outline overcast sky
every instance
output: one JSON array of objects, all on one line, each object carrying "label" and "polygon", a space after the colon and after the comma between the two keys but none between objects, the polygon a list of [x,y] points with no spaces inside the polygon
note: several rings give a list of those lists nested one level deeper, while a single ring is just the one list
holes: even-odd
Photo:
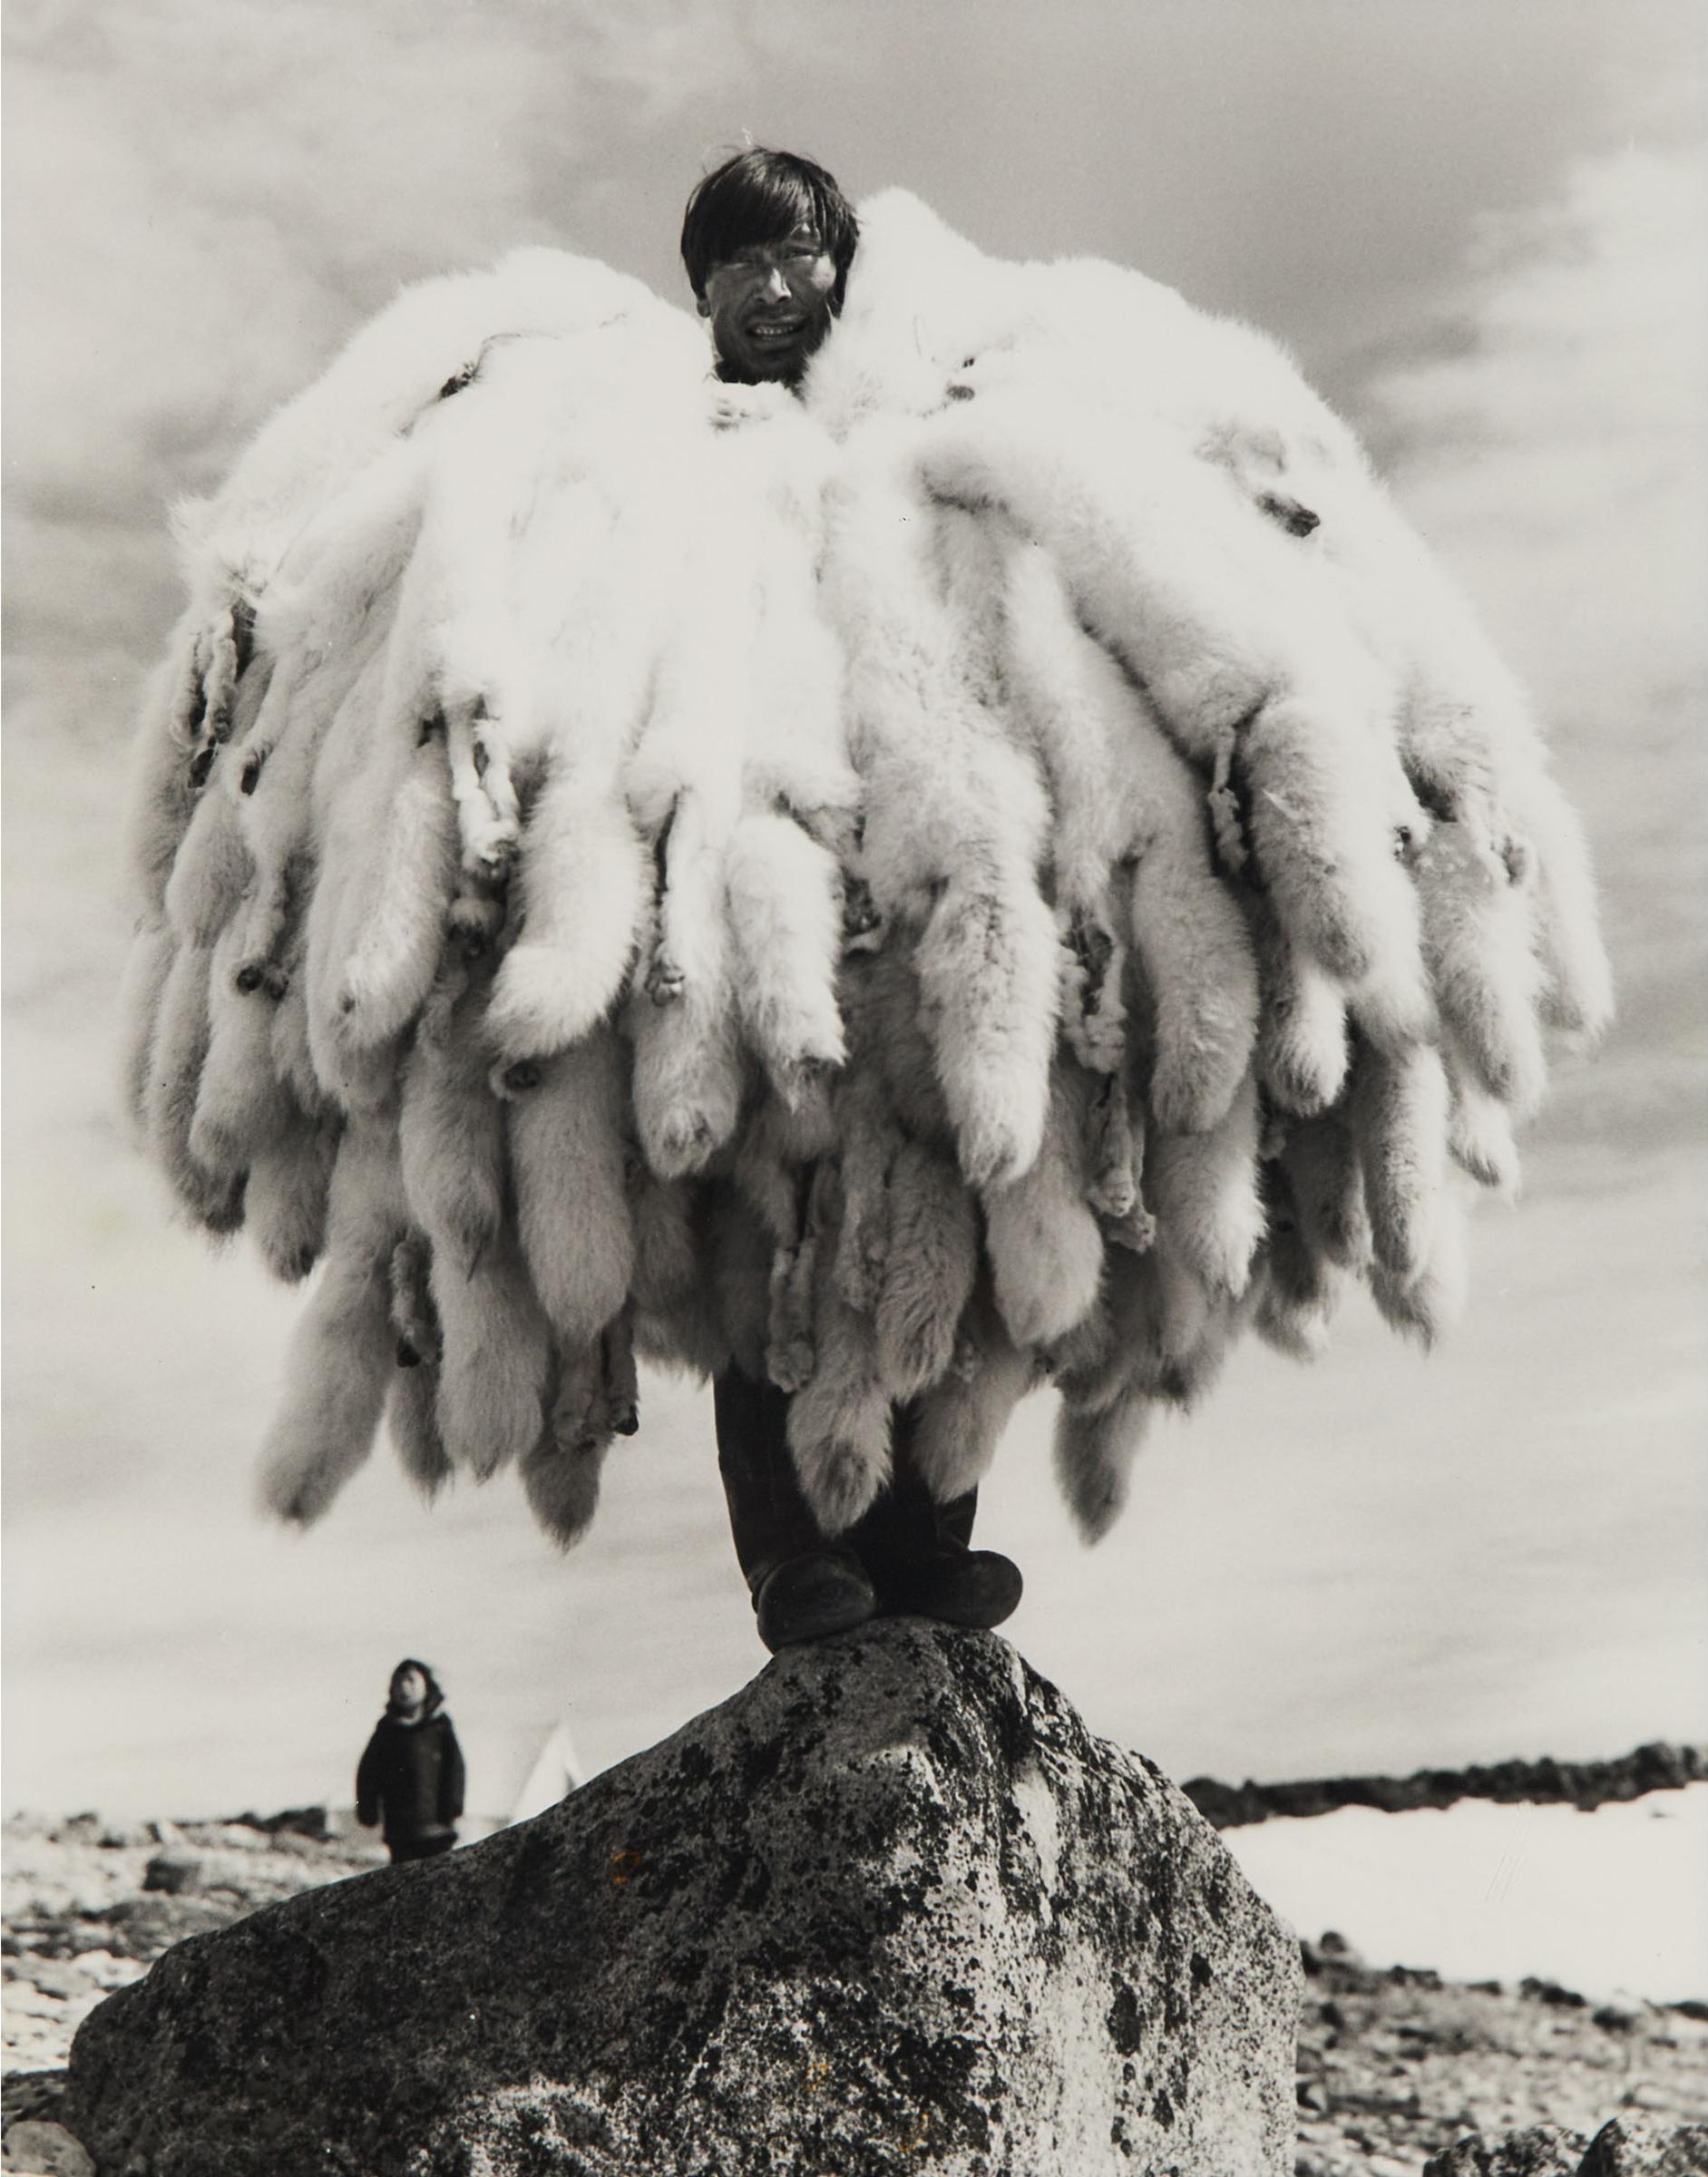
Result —
[{"label": "overcast sky", "polygon": [[[993,251],[1114,255],[1283,335],[1364,429],[1535,690],[1597,846],[1622,999],[1621,1025],[1594,1066],[1568,1061],[1530,1148],[1526,1204],[1479,1225],[1475,1320],[1427,1367],[1355,1321],[1345,1351],[1309,1375],[1256,1358],[1147,1465],[1128,1526],[1082,1559],[1037,1484],[1030,1422],[1000,1462],[987,1520],[1037,1537],[1018,1637],[1103,1727],[1176,1764],[1279,1773],[1541,1750],[1609,1754],[1654,1732],[1703,1735],[1703,915],[1705,267],[1702,8],[1629,0],[1190,0],[1190,5],[649,0],[10,0],[5,78],[6,552],[7,1803],[99,1800],[179,1811],[319,1791],[398,1652],[434,1644],[458,1704],[523,1736],[565,1709],[606,1760],[733,1687],[758,1658],[721,1534],[707,1411],[686,1390],[656,1395],[600,1532],[560,1569],[506,1485],[425,1519],[378,1464],[322,1532],[288,1548],[251,1519],[248,1469],[293,1304],[180,1234],[108,1118],[106,1041],[122,940],[115,771],[137,680],[177,609],[162,504],[216,478],[246,432],[404,278],[555,239],[682,293],[674,242],[687,187],[742,131],[814,152],[855,193],[902,181]],[[1431,1594],[1480,1598],[1444,1637]],[[614,1623],[667,1587],[613,1655]],[[1559,1604],[1597,1568],[1615,1593]],[[253,1729],[258,1701],[289,1731]]]}]

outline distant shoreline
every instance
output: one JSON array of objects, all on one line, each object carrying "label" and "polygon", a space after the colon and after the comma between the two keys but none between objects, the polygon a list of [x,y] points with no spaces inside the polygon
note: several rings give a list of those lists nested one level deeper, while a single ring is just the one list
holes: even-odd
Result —
[{"label": "distant shoreline", "polygon": [[1192,1778],[1181,1788],[1217,1830],[1277,1819],[1311,1817],[1360,1805],[1388,1813],[1448,1808],[1464,1799],[1575,1805],[1583,1811],[1708,1780],[1708,1748],[1654,1742],[1614,1761],[1587,1762],[1561,1762],[1550,1757],[1451,1770],[1424,1769],[1404,1778],[1362,1775],[1261,1785],[1252,1781],[1235,1786],[1209,1777]]}]

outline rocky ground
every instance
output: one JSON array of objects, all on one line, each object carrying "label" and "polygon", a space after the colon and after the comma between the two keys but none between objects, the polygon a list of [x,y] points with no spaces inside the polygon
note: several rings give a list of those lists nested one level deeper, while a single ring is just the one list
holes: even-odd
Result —
[{"label": "rocky ground", "polygon": [[[1645,2177],[1708,2171],[1708,2006],[1596,2007],[1551,1984],[1454,1986],[1426,1971],[1368,1968],[1332,1933],[1304,1945],[1307,1979],[1298,2054],[1298,2177]],[[74,2029],[108,1991],[139,1977],[171,1945],[302,1889],[384,1864],[384,1850],[365,1833],[340,1833],[321,1809],[278,1816],[182,1825],[106,1826],[92,1815],[54,1824],[20,1817],[5,1824],[4,1968],[5,2069],[4,2169],[88,2177],[92,2166],[59,2124],[64,2062]],[[1704,2126],[1693,2142],[1679,2126]]]}]

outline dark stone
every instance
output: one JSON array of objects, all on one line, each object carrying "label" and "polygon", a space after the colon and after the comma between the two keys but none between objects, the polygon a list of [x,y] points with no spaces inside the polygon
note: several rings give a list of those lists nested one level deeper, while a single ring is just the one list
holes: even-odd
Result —
[{"label": "dark stone", "polygon": [[376,2177],[705,2177],[720,2171],[815,2177],[929,2168],[935,2177],[1144,2168],[1191,2177],[1276,2177],[1292,2168],[1298,1949],[1177,1789],[1087,1730],[1069,1704],[999,1637],[890,1618],[832,1643],[786,1651],[735,1698],[539,1817],[464,1851],[313,1890],[176,1949],[85,2021],[73,2049],[68,2120],[102,2169],[149,2177],[272,2177],[300,2170]]}]

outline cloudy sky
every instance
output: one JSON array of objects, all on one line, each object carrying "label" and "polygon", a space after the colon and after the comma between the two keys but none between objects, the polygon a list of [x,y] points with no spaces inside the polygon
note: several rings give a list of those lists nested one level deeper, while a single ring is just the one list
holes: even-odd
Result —
[{"label": "cloudy sky", "polygon": [[1308,1373],[1253,1353],[1205,1413],[1159,1439],[1124,1528],[1086,1558],[1040,1479],[1041,1411],[1020,1424],[989,1490],[985,1529],[1021,1556],[1031,1585],[1014,1636],[1102,1728],[1174,1768],[1274,1776],[1536,1752],[1612,1755],[1647,1735],[1708,1735],[1704,1664],[1703,693],[1700,597],[1708,593],[1703,15],[1693,0],[1190,0],[1030,5],[1017,0],[10,0],[6,73],[5,1483],[6,1802],[196,1812],[336,1793],[395,1655],[416,1648],[441,1664],[496,1808],[527,1745],[559,1715],[601,1765],[733,1689],[760,1659],[723,1531],[706,1401],[688,1386],[653,1386],[641,1436],[613,1459],[609,1508],[583,1551],[560,1565],[503,1483],[425,1515],[380,1459],[315,1536],[281,1538],[252,1517],[248,1476],[293,1309],[236,1252],[217,1261],[178,1230],[109,1118],[107,1040],[126,921],[115,874],[120,759],[137,681],[177,608],[162,505],[216,479],[244,434],[404,278],[556,239],[681,292],[674,241],[686,188],[742,132],[813,151],[856,193],[902,181],[991,250],[1109,254],[1279,331],[1363,429],[1534,688],[1596,843],[1621,991],[1621,1024],[1594,1064],[1568,1059],[1530,1148],[1524,1205],[1479,1222],[1473,1320],[1428,1364],[1356,1317],[1335,1356]]}]

